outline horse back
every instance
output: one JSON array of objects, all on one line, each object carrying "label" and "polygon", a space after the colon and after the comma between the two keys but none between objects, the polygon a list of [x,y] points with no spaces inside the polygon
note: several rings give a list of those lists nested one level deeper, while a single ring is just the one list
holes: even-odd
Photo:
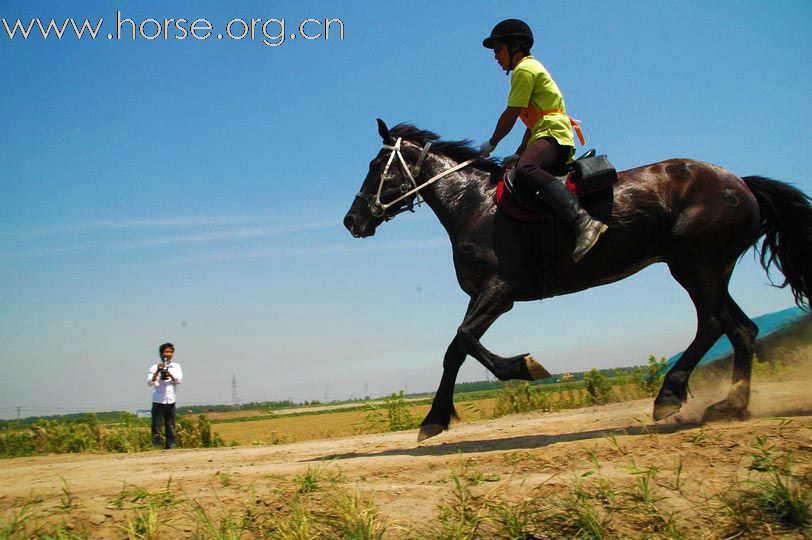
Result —
[{"label": "horse back", "polygon": [[569,256],[574,239],[570,230],[556,235],[553,260],[555,284],[551,289],[552,294],[565,294],[620,280],[656,262],[669,262],[679,259],[689,259],[699,265],[731,265],[753,242],[758,234],[760,219],[758,203],[742,179],[731,172],[716,165],[689,159],[672,159],[619,172],[618,182],[610,189],[584,197],[582,204],[594,217],[607,223],[609,229],[582,261],[576,264]]}]

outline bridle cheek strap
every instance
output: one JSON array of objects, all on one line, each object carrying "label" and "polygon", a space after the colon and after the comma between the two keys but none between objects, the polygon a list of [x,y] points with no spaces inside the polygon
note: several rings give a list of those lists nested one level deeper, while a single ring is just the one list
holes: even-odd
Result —
[{"label": "bridle cheek strap", "polygon": [[[413,195],[417,197],[418,207],[423,203],[419,193],[422,189],[432,184],[438,180],[471,164],[478,159],[473,158],[452,167],[434,176],[419,186],[416,181],[419,176],[421,169],[432,142],[427,142],[423,148],[413,170],[407,164],[401,151],[402,138],[398,138],[394,145],[383,145],[383,149],[392,150],[387,163],[382,172],[377,192],[374,197],[359,193],[355,196],[366,201],[373,216],[382,217],[387,221],[406,210],[413,211],[413,201],[409,198]],[[404,173],[411,183],[404,183],[398,188],[392,188],[383,193],[383,188],[388,171],[396,155]],[[382,203],[382,196],[397,195],[395,199],[387,203]]]}]

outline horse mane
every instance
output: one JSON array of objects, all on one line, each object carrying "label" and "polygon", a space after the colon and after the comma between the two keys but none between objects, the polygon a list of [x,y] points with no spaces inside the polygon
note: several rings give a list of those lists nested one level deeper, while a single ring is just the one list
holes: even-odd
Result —
[{"label": "horse mane", "polygon": [[431,151],[448,157],[458,162],[462,162],[471,159],[478,159],[471,166],[493,174],[500,174],[504,171],[500,159],[483,158],[472,144],[472,141],[467,139],[459,141],[441,141],[439,135],[428,130],[422,130],[411,124],[401,123],[389,130],[393,138],[400,138],[423,146],[428,142],[432,142]]}]

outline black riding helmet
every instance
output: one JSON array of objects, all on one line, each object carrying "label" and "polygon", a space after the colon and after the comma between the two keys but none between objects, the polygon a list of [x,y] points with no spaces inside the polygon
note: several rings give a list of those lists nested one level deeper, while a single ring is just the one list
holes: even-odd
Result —
[{"label": "black riding helmet", "polygon": [[504,42],[506,38],[516,38],[521,39],[527,42],[528,49],[533,46],[534,40],[532,32],[528,24],[523,21],[516,19],[508,19],[500,22],[494,27],[489,37],[483,40],[483,46],[490,49],[494,48],[494,42],[499,41]]}]

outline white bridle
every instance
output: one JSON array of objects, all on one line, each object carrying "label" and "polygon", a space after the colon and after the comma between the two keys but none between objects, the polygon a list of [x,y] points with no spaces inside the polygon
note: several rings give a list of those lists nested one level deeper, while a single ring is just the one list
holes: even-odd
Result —
[{"label": "white bridle", "polygon": [[[409,201],[401,206],[399,203],[416,194],[418,207],[423,202],[419,194],[420,190],[432,184],[438,180],[475,162],[479,158],[473,158],[452,167],[432,177],[422,184],[418,186],[416,179],[419,175],[423,163],[431,146],[431,142],[427,142],[423,148],[413,171],[406,162],[401,151],[402,138],[398,138],[394,145],[383,145],[383,149],[392,150],[387,162],[381,174],[379,185],[376,194],[364,196],[360,191],[356,196],[367,202],[371,214],[376,217],[382,217],[387,221],[394,218],[398,214],[406,210],[413,211],[413,203]],[[393,190],[401,194],[388,203],[382,203],[381,198],[387,173],[396,156],[404,173],[408,178],[409,182],[405,182],[398,187],[390,190],[385,194],[390,194]],[[398,206],[389,216],[386,211],[397,204]]]}]

